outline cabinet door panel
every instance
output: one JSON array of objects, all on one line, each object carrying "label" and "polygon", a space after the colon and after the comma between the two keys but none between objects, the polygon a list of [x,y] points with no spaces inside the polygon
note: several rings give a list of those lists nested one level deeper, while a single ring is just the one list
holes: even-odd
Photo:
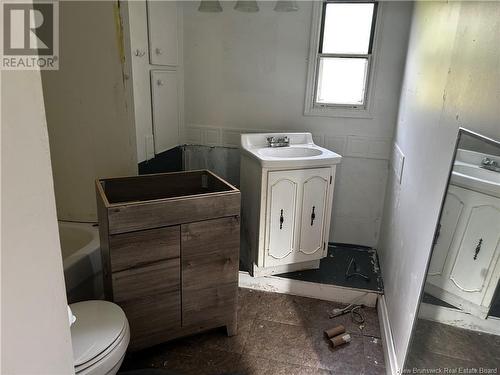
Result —
[{"label": "cabinet door panel", "polygon": [[458,196],[449,192],[446,197],[440,222],[440,230],[438,238],[432,253],[432,257],[428,272],[429,276],[441,275],[443,271],[448,254],[450,251],[452,243],[460,216],[464,206],[464,204]]},{"label": "cabinet door panel", "polygon": [[123,301],[118,303],[123,309],[129,322],[131,333],[130,349],[134,350],[153,345],[163,342],[172,335],[172,331],[179,330],[181,326],[181,301],[180,290],[146,297],[136,300]]},{"label": "cabinet door panel", "polygon": [[175,1],[157,1],[147,0],[149,41],[150,63],[154,65],[169,65],[174,66],[178,64],[178,25],[177,6]]},{"label": "cabinet door panel", "polygon": [[224,218],[186,224],[181,226],[182,266],[182,323],[183,327],[224,325],[233,320],[235,315],[238,280],[240,227],[239,217],[228,217]]},{"label": "cabinet door panel", "polygon": [[483,294],[486,282],[494,268],[493,259],[495,258],[500,238],[500,208],[488,205],[484,205],[472,208],[464,235],[450,277],[453,282],[462,292]]},{"label": "cabinet door panel", "polygon": [[178,80],[176,71],[151,71],[152,104],[153,108],[153,121],[154,139],[155,153],[157,154],[172,148],[179,144],[179,117],[178,94]]},{"label": "cabinet door panel", "polygon": [[180,290],[180,259],[176,258],[151,264],[143,267],[135,268],[113,273],[112,275],[113,291],[113,297],[115,302],[137,299],[142,297],[160,294]]},{"label": "cabinet door panel", "polygon": [[330,172],[327,168],[326,170],[318,170],[316,174],[306,179],[303,185],[301,226],[299,251],[305,254],[309,255],[323,249],[324,237],[325,216]]},{"label": "cabinet door panel", "polygon": [[268,204],[269,214],[267,220],[268,221],[267,258],[272,258],[280,260],[288,256],[295,249],[295,245],[298,184],[292,173],[280,172],[269,172]]},{"label": "cabinet door panel", "polygon": [[238,284],[236,280],[234,283],[221,284],[203,288],[190,290],[183,293],[182,322],[182,326],[186,327],[202,329],[205,327],[210,327],[226,325],[234,319],[235,310],[237,305],[237,296]]}]

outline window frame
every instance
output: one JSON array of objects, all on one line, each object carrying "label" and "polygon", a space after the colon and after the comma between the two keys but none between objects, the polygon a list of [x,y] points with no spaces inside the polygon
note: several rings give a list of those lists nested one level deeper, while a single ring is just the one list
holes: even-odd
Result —
[{"label": "window frame", "polygon": [[[311,116],[371,118],[372,107],[375,82],[374,78],[376,73],[377,50],[379,46],[379,31],[383,6],[382,2],[363,0],[359,1],[353,0],[324,0],[313,2],[310,46],[309,50],[307,82],[305,100],[304,115]],[[322,53],[322,46],[324,25],[326,12],[326,8],[328,3],[374,3],[374,8],[369,46],[367,54],[342,54]],[[318,103],[316,102],[319,74],[319,68],[321,57],[362,58],[367,58],[367,75],[363,105],[350,104]]]}]

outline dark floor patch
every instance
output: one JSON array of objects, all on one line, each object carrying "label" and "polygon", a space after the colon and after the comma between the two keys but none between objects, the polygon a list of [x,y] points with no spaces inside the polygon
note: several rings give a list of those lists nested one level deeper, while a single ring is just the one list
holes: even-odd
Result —
[{"label": "dark floor patch", "polygon": [[[320,261],[320,269],[292,272],[281,274],[278,276],[292,279],[359,289],[370,290],[379,293],[383,293],[383,284],[378,261],[376,250],[368,247],[342,244],[330,244],[328,250],[328,255]],[[352,275],[355,273],[363,274],[369,278],[366,279],[358,275]],[[348,277],[349,273],[353,276]]]},{"label": "dark floor patch", "polygon": [[498,283],[497,286],[496,291],[493,298],[489,313],[489,316],[500,318],[500,283]]},{"label": "dark floor patch", "polygon": [[443,307],[455,309],[459,309],[458,308],[444,301],[425,292],[424,293],[422,300],[423,303],[426,303]]},{"label": "dark floor patch", "polygon": [[[228,338],[223,328],[177,340],[133,353],[127,353],[121,371],[129,371],[148,368],[165,369],[179,375],[312,375],[355,374],[385,374],[383,351],[376,308],[363,307],[362,312],[365,317],[365,323],[362,327],[354,323],[348,314],[329,320],[329,313],[334,309],[346,306],[338,303],[290,295],[261,292],[240,288],[238,300],[238,335]],[[343,324],[352,338],[352,342],[332,350],[324,336],[323,330]]]}]

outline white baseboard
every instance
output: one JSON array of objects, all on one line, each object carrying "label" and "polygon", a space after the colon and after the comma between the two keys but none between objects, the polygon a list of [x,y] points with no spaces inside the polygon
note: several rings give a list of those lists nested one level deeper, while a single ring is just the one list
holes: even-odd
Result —
[{"label": "white baseboard", "polygon": [[462,310],[456,309],[425,303],[421,303],[419,311],[419,318],[437,322],[465,329],[496,335],[500,335],[500,318],[490,317],[486,319],[480,318]]},{"label": "white baseboard", "polygon": [[384,352],[384,356],[386,371],[386,375],[392,375],[399,374],[398,369],[396,356],[393,338],[389,320],[387,308],[384,295],[380,295],[378,298],[378,302],[377,306],[378,314],[380,324],[382,339],[382,343]]},{"label": "white baseboard", "polygon": [[256,277],[268,276],[285,273],[312,269],[320,269],[320,259],[317,260],[305,262],[296,263],[280,265],[271,267],[259,267],[255,264],[253,264],[253,276]]},{"label": "white baseboard", "polygon": [[379,294],[372,291],[364,290],[357,290],[349,288],[331,285],[315,283],[285,278],[277,276],[251,277],[247,272],[240,271],[239,276],[239,287],[271,292],[288,294],[342,303],[359,303],[371,307],[375,307]]}]

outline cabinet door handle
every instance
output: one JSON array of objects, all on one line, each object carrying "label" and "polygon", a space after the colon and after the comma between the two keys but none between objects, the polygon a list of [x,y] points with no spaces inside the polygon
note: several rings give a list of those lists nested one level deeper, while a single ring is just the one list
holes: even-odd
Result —
[{"label": "cabinet door handle", "polygon": [[480,238],[478,243],[475,249],[475,253],[473,259],[476,260],[477,260],[478,255],[481,249],[482,244],[483,240],[484,239]]},{"label": "cabinet door handle", "polygon": [[283,209],[281,209],[280,216],[280,230],[282,229],[283,223],[284,222]]},{"label": "cabinet door handle", "polygon": [[144,50],[136,49],[134,53],[135,56],[137,57],[141,57],[145,55],[145,51]]},{"label": "cabinet door handle", "polygon": [[316,217],[315,212],[315,206],[312,207],[311,220],[311,226],[313,226],[314,221]]}]

